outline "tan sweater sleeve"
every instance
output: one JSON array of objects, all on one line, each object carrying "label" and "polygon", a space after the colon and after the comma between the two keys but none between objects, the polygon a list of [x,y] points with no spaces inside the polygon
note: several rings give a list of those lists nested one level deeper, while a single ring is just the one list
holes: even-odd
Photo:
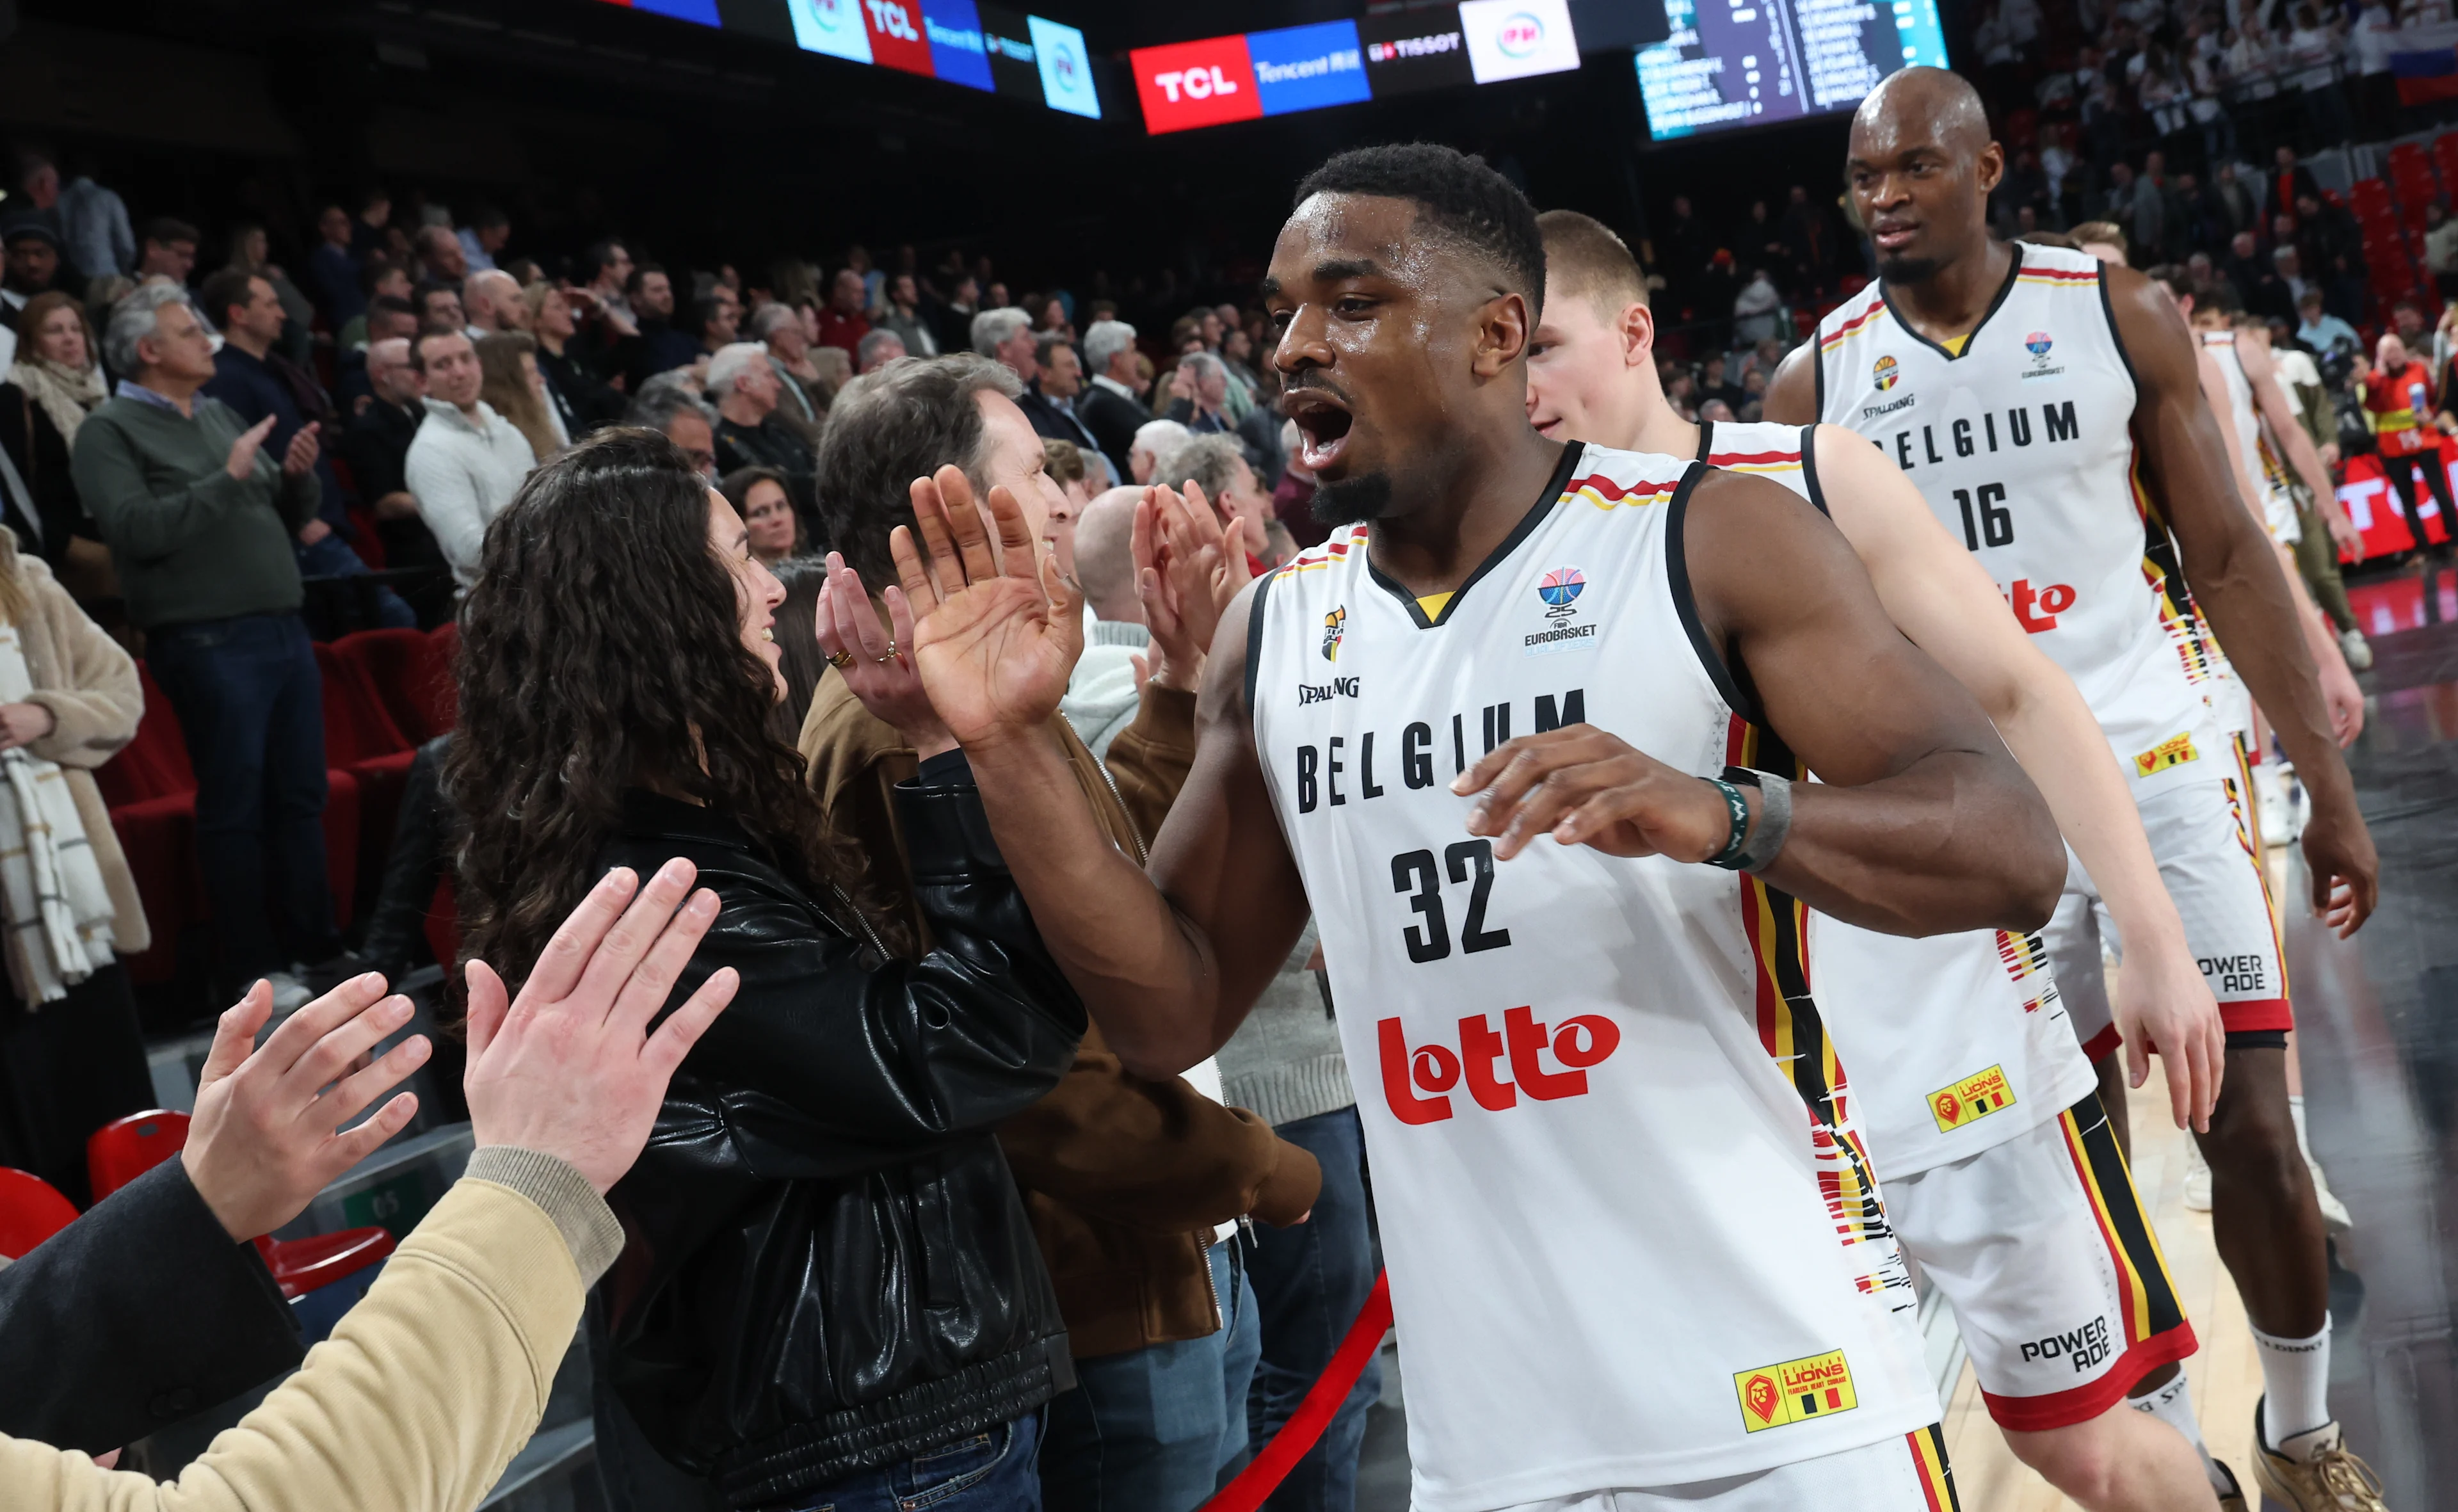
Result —
[{"label": "tan sweater sleeve", "polygon": [[390,1259],[378,1282],[295,1374],[171,1484],[96,1467],[87,1456],[0,1438],[0,1506],[65,1512],[463,1512],[476,1505],[533,1433],[580,1316],[585,1290],[621,1243],[611,1213],[569,1166],[524,1152],[489,1150],[472,1158],[473,1174],[458,1182]]},{"label": "tan sweater sleeve", "polygon": [[52,711],[55,729],[29,746],[34,756],[70,767],[98,768],[134,737],[142,713],[141,684],[132,656],[80,609],[39,560],[24,559],[18,567],[40,628],[28,627],[27,640],[40,636],[57,666],[31,668],[38,682],[28,700]]}]

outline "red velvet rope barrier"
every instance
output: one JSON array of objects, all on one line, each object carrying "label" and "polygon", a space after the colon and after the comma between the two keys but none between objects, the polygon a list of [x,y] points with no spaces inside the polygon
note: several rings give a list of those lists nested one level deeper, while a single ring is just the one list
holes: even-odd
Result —
[{"label": "red velvet rope barrier", "polygon": [[1368,1298],[1324,1371],[1279,1434],[1227,1486],[1203,1505],[1201,1512],[1255,1512],[1321,1438],[1379,1347],[1392,1318],[1386,1274],[1378,1275]]}]

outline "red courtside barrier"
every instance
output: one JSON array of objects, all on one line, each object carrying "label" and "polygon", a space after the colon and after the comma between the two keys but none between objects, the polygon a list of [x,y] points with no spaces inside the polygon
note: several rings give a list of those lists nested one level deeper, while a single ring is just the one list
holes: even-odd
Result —
[{"label": "red courtside barrier", "polygon": [[1326,1429],[1378,1348],[1392,1320],[1386,1274],[1379,1274],[1367,1300],[1326,1368],[1281,1432],[1230,1483],[1205,1504],[1200,1512],[1256,1512]]}]

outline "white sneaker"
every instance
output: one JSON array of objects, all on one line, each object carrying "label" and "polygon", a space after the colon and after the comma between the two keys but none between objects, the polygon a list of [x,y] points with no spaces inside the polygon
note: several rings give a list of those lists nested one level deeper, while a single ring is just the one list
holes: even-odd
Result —
[{"label": "white sneaker", "polygon": [[2352,1216],[2342,1201],[2336,1197],[2329,1186],[2323,1170],[2308,1152],[2304,1157],[2312,1180],[2319,1210],[2330,1233],[2337,1234],[2348,1232],[2353,1228]]},{"label": "white sneaker", "polygon": [[2186,1144],[2187,1165],[2183,1187],[2183,1204],[2190,1211],[2208,1213],[2212,1208],[2212,1173],[2197,1143],[2189,1137]]},{"label": "white sneaker", "polygon": [[2374,654],[2365,636],[2359,629],[2350,628],[2339,633],[2339,641],[2343,655],[2351,671],[2360,672],[2369,670],[2374,664]]}]

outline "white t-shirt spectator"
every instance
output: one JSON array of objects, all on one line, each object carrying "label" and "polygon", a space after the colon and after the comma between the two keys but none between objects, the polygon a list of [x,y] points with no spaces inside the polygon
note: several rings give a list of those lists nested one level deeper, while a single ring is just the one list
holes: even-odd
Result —
[{"label": "white t-shirt spectator", "polygon": [[428,418],[420,425],[406,458],[405,477],[420,513],[452,570],[458,586],[465,590],[476,581],[486,528],[508,504],[536,462],[532,448],[518,429],[481,400],[472,417],[450,404],[430,398],[424,401]]}]

